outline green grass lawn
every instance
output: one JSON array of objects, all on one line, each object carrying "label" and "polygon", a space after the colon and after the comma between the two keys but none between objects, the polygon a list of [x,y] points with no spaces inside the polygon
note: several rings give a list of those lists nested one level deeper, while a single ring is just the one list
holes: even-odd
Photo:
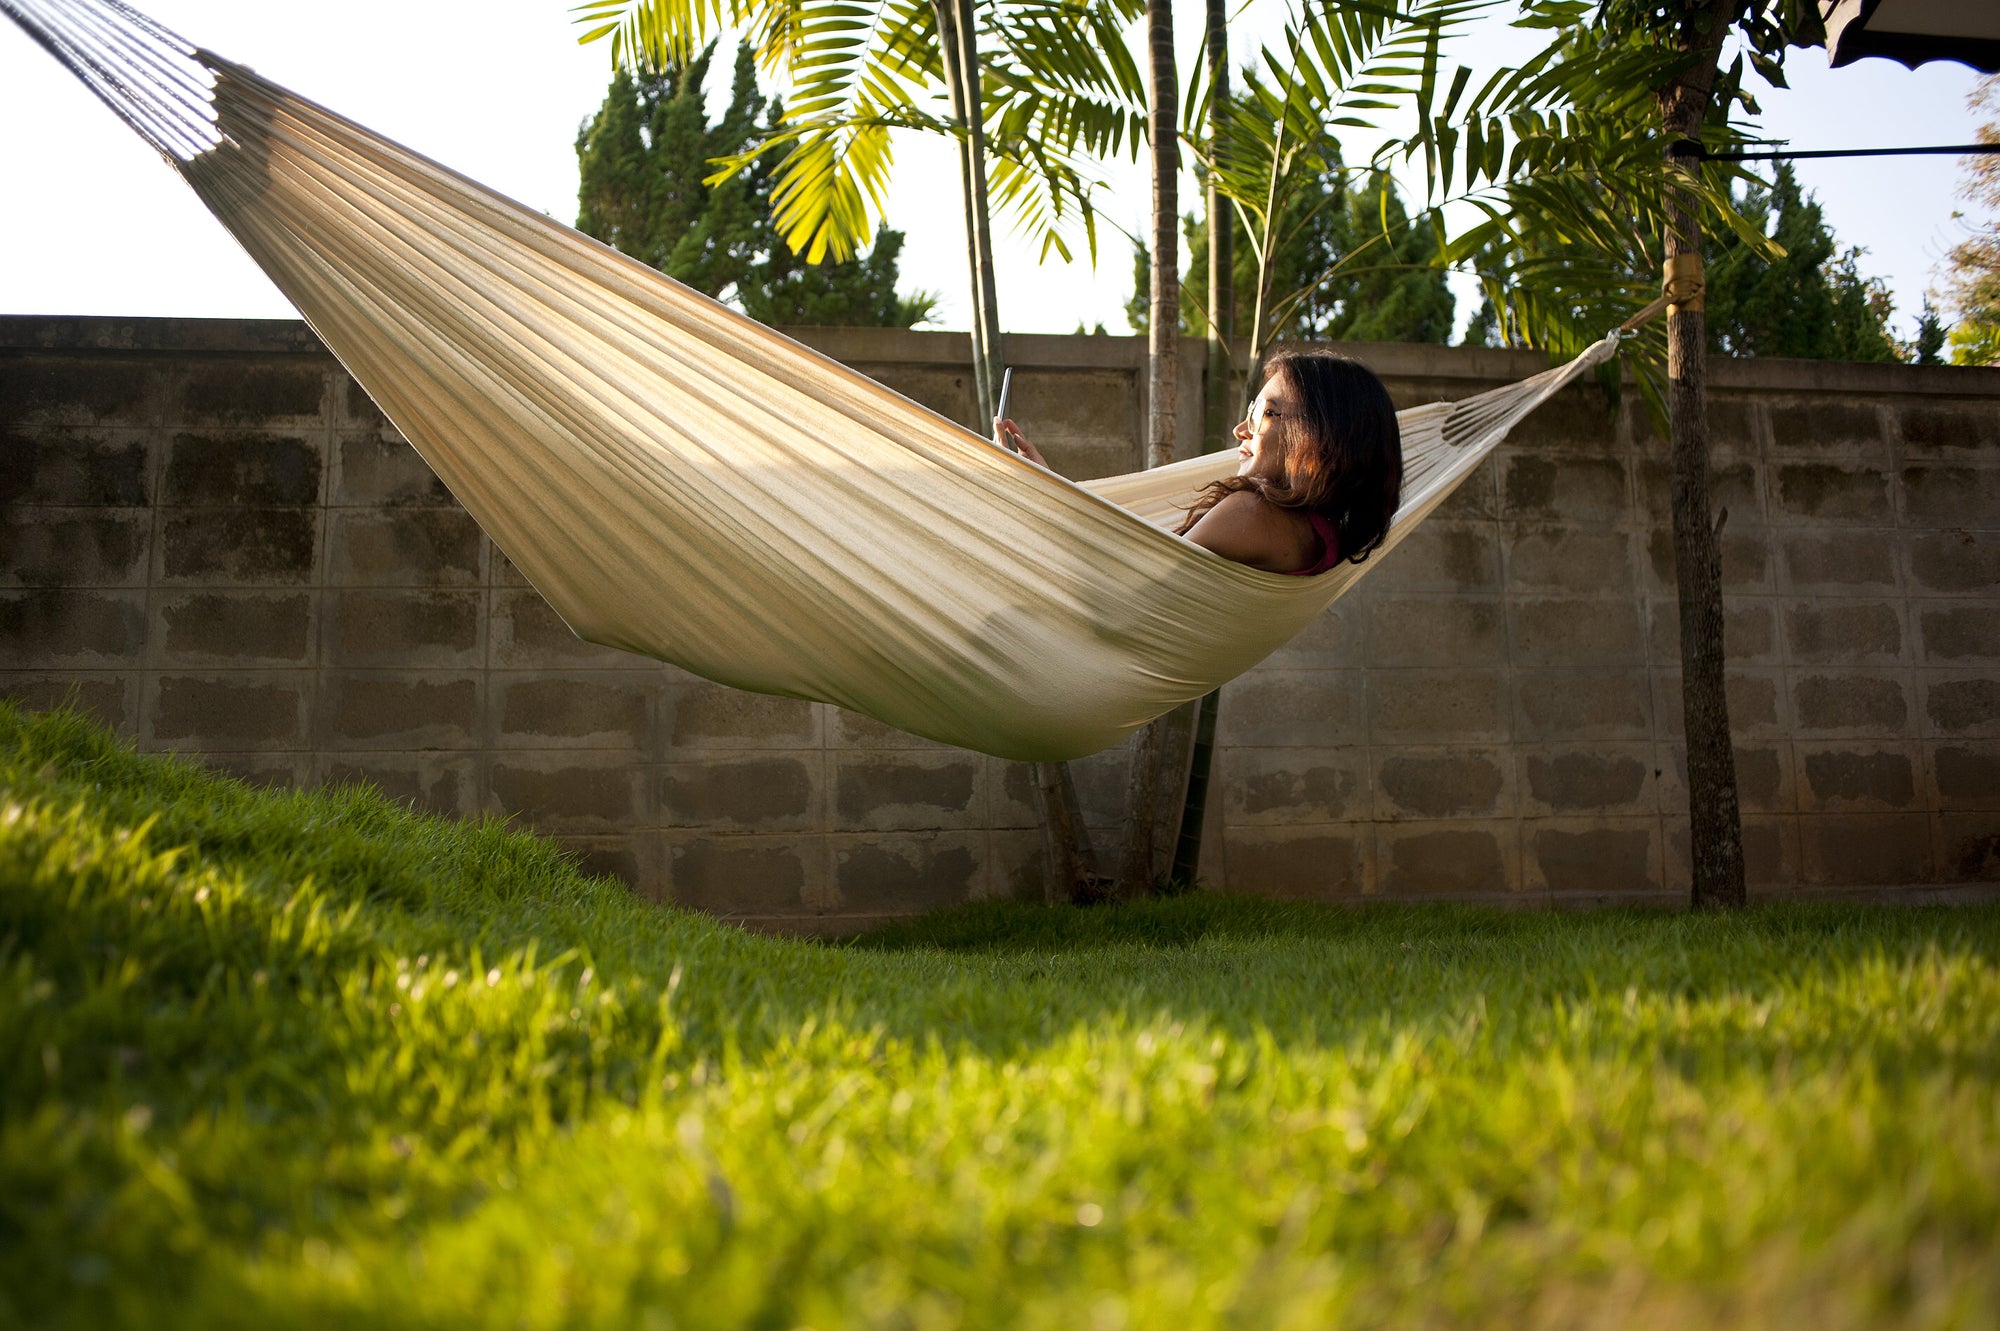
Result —
[{"label": "green grass lawn", "polygon": [[361,793],[270,794],[128,750],[76,718],[0,711],[0,1325],[1025,1328],[1426,1326],[1909,1327],[1996,1325],[2000,1283],[2000,909],[1785,908],[1727,917],[1291,907],[1203,894],[1116,910],[966,909],[843,946],[765,939],[633,901],[619,884],[582,878],[548,845],[489,826],[447,825]]}]

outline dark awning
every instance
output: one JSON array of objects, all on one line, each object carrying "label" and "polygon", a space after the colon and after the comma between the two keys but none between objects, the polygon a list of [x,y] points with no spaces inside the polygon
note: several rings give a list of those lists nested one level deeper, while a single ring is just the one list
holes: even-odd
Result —
[{"label": "dark awning", "polygon": [[1831,66],[1839,67],[1869,56],[1888,57],[1913,68],[1930,60],[1956,60],[1988,73],[2000,72],[2000,0],[1819,0]]}]

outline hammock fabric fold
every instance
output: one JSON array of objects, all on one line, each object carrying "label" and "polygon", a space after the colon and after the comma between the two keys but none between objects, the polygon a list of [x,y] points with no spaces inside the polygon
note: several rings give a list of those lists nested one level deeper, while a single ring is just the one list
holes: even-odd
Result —
[{"label": "hammock fabric fold", "polygon": [[1251,667],[1315,618],[1451,492],[1522,417],[1617,350],[1614,335],[1568,364],[1496,392],[1401,413],[1408,480],[1392,533],[1373,559],[1313,578],[1282,577],[1233,563],[1169,534],[1194,492],[1236,468],[1234,451],[1102,481],[1074,484],[691,289],[177,37],[114,0],[0,0],[0,6],[173,163],[493,540],[582,639],[654,657],[737,688],[834,703],[922,736],[1010,758],[1045,760],[1084,756]]}]

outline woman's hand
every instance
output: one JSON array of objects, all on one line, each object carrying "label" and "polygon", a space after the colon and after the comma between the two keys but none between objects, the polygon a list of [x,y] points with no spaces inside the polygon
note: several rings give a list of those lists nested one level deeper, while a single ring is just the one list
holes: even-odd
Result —
[{"label": "woman's hand", "polygon": [[1053,470],[1040,452],[1025,436],[1013,420],[995,417],[993,425],[995,439],[1005,445],[1013,448],[1024,457],[1042,467]]}]

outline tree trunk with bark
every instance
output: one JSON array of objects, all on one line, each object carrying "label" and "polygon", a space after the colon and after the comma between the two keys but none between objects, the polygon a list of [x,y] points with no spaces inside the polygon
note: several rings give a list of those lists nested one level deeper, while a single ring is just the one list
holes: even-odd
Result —
[{"label": "tree trunk with bark", "polygon": [[[983,107],[972,3],[968,0],[932,0],[953,116],[965,132],[959,141],[961,173],[973,309],[973,349],[975,392],[981,419],[990,419],[997,409],[1002,357],[983,146]],[[1032,775],[1043,832],[1045,897],[1050,903],[1089,899],[1101,891],[1095,861],[1066,764],[1032,764]]]},{"label": "tree trunk with bark", "polygon": [[[1144,463],[1147,469],[1173,462],[1176,434],[1179,291],[1178,268],[1178,100],[1170,0],[1147,0],[1150,110],[1149,131],[1153,172],[1152,201],[1153,205],[1149,315],[1148,406]],[[1146,725],[1134,747],[1128,789],[1126,850],[1119,894],[1129,899],[1150,894],[1154,887],[1156,806],[1168,724],[1164,717]]]},{"label": "tree trunk with bark", "polygon": [[[1693,197],[1684,189],[1669,189],[1665,250],[1671,302],[1667,314],[1672,516],[1679,616],[1692,866],[1692,903],[1696,908],[1733,909],[1746,903],[1737,784],[1727,707],[1718,519],[1713,513],[1708,480],[1709,439],[1705,395],[1705,318],[1699,293],[1701,226]],[[1694,58],[1679,79],[1659,92],[1658,101],[1667,142],[1698,138],[1709,107],[1720,49],[1741,5],[1714,5],[1705,31],[1694,27],[1702,7],[1684,0],[1680,45]],[[1696,160],[1678,159],[1679,172],[1700,170]]]}]

